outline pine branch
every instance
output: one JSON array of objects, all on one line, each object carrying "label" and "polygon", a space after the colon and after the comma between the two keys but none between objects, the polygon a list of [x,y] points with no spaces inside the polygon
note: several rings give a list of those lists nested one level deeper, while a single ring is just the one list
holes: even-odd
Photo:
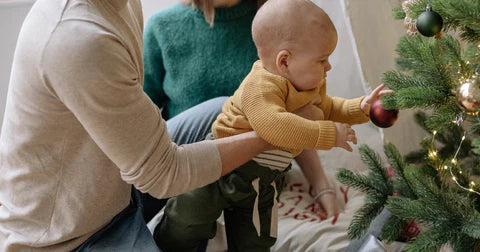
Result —
[{"label": "pine branch", "polygon": [[417,223],[421,223],[427,225],[429,225],[436,220],[436,218],[443,216],[437,216],[438,212],[433,209],[429,208],[425,208],[421,201],[409,199],[404,197],[396,197],[390,196],[387,200],[386,208],[392,213],[392,215],[396,216],[401,219],[406,221],[410,219],[414,219]]},{"label": "pine branch", "polygon": [[359,238],[364,235],[365,231],[367,230],[370,225],[371,221],[378,215],[383,208],[385,201],[375,199],[375,196],[367,195],[365,199],[366,199],[366,203],[357,211],[353,217],[351,222],[348,228],[348,237],[351,239],[355,239]]},{"label": "pine branch", "polygon": [[476,135],[480,134],[480,118],[477,116],[476,116],[469,118],[468,122],[469,121],[471,124],[470,133],[476,134]]},{"label": "pine branch", "polygon": [[458,41],[446,34],[443,39],[437,40],[419,37],[414,38],[407,36],[402,37],[397,47],[397,51],[399,55],[396,61],[399,68],[410,72],[412,76],[407,75],[403,73],[392,71],[384,73],[382,80],[387,87],[395,91],[393,95],[384,98],[384,108],[389,109],[397,108],[401,109],[418,107],[435,109],[455,100],[451,91],[457,85],[452,76],[452,72],[459,72],[458,69],[463,68],[469,69],[461,58]]},{"label": "pine branch", "polygon": [[413,151],[412,151],[405,156],[405,160],[410,163],[421,163],[425,161],[425,157],[428,155],[428,151],[425,149],[419,149],[421,150]]},{"label": "pine branch", "polygon": [[450,91],[453,84],[447,68],[447,62],[442,53],[442,48],[437,40],[420,36],[412,37],[407,35],[401,38],[397,46],[398,57],[396,60],[397,66],[402,70],[407,71],[417,78],[421,78],[424,82],[425,80],[429,86],[434,86],[440,91],[446,93]]},{"label": "pine branch", "polygon": [[394,187],[400,191],[401,195],[406,197],[413,198],[414,194],[409,185],[404,175],[404,169],[406,165],[405,162],[397,148],[391,143],[386,143],[384,146],[384,152],[388,159],[391,166],[395,172]]},{"label": "pine branch", "polygon": [[445,29],[454,28],[459,28],[461,34],[461,38],[467,41],[474,43],[480,41],[480,3],[479,1],[440,0],[435,0],[432,5],[436,7],[438,13],[444,18],[445,22]]},{"label": "pine branch", "polygon": [[475,239],[480,240],[480,216],[479,212],[474,212],[473,214],[468,217],[465,221],[462,226],[462,232],[463,234]]},{"label": "pine branch", "polygon": [[435,130],[439,131],[442,130],[447,129],[453,126],[452,121],[458,120],[456,116],[461,115],[462,112],[459,107],[453,99],[452,99],[447,102],[441,106],[427,119],[425,123],[430,130]]},{"label": "pine branch", "polygon": [[455,235],[451,238],[450,243],[454,251],[463,252],[470,252],[475,251],[475,247],[478,246],[479,243],[473,239],[467,236],[466,236]]},{"label": "pine branch", "polygon": [[372,181],[368,179],[367,175],[356,174],[350,170],[343,168],[339,168],[336,176],[338,181],[342,183],[343,184],[368,194],[369,193],[376,191],[377,192],[382,192],[378,188]]},{"label": "pine branch", "polygon": [[391,195],[393,191],[391,186],[388,182],[388,179],[386,170],[383,166],[378,155],[370,148],[366,145],[360,145],[359,149],[361,160],[368,166],[370,171],[367,177],[372,183],[378,191],[385,195]]},{"label": "pine branch", "polygon": [[[467,78],[473,74],[473,69],[471,64],[467,64],[467,60],[470,63],[475,62],[470,57],[469,51],[462,52],[461,46],[459,41],[450,35],[446,34],[438,41],[440,45],[442,55],[446,63],[446,67],[449,71],[448,75],[450,75],[452,79],[459,79],[463,77]],[[452,87],[457,88],[454,84]]]},{"label": "pine branch", "polygon": [[383,176],[385,181],[387,181],[387,179],[386,172],[381,163],[380,159],[376,153],[368,146],[364,144],[359,147],[360,156],[362,161],[369,167],[371,171],[375,173],[380,174]]},{"label": "pine branch", "polygon": [[390,243],[398,239],[402,233],[402,231],[406,225],[406,222],[398,217],[393,215],[387,221],[384,225],[382,229],[382,234],[380,239],[385,240],[389,243]]},{"label": "pine branch", "polygon": [[[448,209],[448,204],[452,202],[450,202],[444,198],[445,194],[442,194],[440,189],[436,183],[434,178],[429,176],[423,171],[418,170],[417,172],[410,174],[406,176],[407,180],[412,186],[412,188],[419,199],[415,201],[421,205],[429,206],[427,207],[432,209],[428,210],[436,213],[432,215],[436,218],[440,218],[438,216],[451,214],[444,209]],[[417,214],[421,214],[415,218],[422,218],[426,221],[432,221],[427,216],[421,217],[422,212]],[[412,165],[411,169],[412,171],[413,167]],[[425,170],[425,167],[422,169]]]},{"label": "pine branch", "polygon": [[446,58],[450,65],[453,66],[458,65],[458,64],[463,62],[461,55],[461,49],[460,42],[453,37],[453,36],[446,34],[439,41],[443,54]]},{"label": "pine branch", "polygon": [[424,80],[410,76],[398,71],[388,71],[384,73],[383,72],[382,81],[388,88],[396,91],[404,88],[415,87],[428,87],[425,80]]},{"label": "pine branch", "polygon": [[405,251],[409,252],[428,251],[437,251],[441,248],[443,244],[447,243],[450,240],[444,234],[433,229],[424,232],[420,235],[412,239],[411,242],[406,245],[405,250]]},{"label": "pine branch", "polygon": [[402,37],[397,45],[396,52],[398,53],[398,57],[395,61],[399,69],[407,72],[414,71],[419,74],[423,72],[430,73],[433,71],[438,71],[430,64],[426,64],[427,59],[430,55],[425,51],[431,51],[429,47],[433,44],[429,43],[428,44],[428,40],[420,36],[413,37],[406,35]]},{"label": "pine branch", "polygon": [[404,12],[403,12],[402,8],[393,8],[392,10],[392,14],[395,19],[404,19],[406,17],[406,13]]},{"label": "pine branch", "polygon": [[418,108],[436,108],[440,105],[446,103],[446,99],[445,93],[443,93],[434,87],[421,87],[423,88],[415,87],[409,87],[396,91],[395,95],[397,99],[396,102],[399,109]]},{"label": "pine branch", "polygon": [[390,179],[392,184],[393,189],[393,193],[397,193],[398,195],[403,196],[414,199],[416,196],[411,187],[406,180],[402,179],[398,177],[394,177]]},{"label": "pine branch", "polygon": [[464,62],[469,61],[471,64],[471,66],[480,64],[480,57],[478,57],[480,53],[480,47],[479,47],[476,45],[467,45],[469,46],[465,46],[463,50],[462,49],[461,57]]},{"label": "pine branch", "polygon": [[422,174],[422,169],[424,168],[418,168],[417,166],[413,165],[407,165],[404,169],[404,175],[407,182],[415,195],[415,199],[421,197],[421,195],[418,190],[420,190],[417,188],[421,187],[421,182],[420,184],[417,178],[420,177],[424,178],[424,174]]}]

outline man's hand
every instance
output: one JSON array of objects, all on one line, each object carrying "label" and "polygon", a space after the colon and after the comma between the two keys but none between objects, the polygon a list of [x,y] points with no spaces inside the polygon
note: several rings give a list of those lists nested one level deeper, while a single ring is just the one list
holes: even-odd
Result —
[{"label": "man's hand", "polygon": [[369,115],[371,106],[372,104],[383,96],[388,94],[392,94],[395,92],[392,90],[381,90],[386,87],[383,83],[376,88],[368,95],[363,99],[360,106],[362,111],[367,115]]}]

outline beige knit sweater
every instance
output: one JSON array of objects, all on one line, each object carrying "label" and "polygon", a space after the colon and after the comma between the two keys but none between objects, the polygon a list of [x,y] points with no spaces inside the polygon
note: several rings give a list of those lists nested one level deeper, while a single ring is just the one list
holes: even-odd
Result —
[{"label": "beige knit sweater", "polygon": [[105,225],[117,214],[129,204],[131,184],[157,197],[169,197],[211,183],[221,176],[221,160],[215,143],[210,141],[179,147],[172,143],[159,110],[143,91],[142,39],[143,19],[139,0],[37,0],[23,24],[15,54],[8,94],[6,110],[0,141],[0,251],[28,251],[32,250],[59,251],[72,250]]}]

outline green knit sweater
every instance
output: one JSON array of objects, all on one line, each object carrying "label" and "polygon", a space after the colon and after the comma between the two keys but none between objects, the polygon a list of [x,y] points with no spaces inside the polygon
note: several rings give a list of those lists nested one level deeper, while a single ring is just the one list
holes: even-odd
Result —
[{"label": "green knit sweater", "polygon": [[157,106],[163,108],[163,118],[168,119],[191,107],[209,99],[221,96],[231,96],[251,69],[252,65],[258,58],[251,34],[251,26],[253,18],[256,12],[257,4],[255,0],[245,0],[231,8],[216,8],[214,27],[210,26],[205,20],[202,12],[189,6],[178,4],[154,14],[149,20],[144,33],[145,91]]}]

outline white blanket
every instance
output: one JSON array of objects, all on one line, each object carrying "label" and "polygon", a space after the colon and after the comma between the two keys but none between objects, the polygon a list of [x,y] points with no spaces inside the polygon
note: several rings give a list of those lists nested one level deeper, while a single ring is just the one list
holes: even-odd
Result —
[{"label": "white blanket", "polygon": [[272,247],[272,251],[283,251],[287,252],[296,251],[343,251],[348,245],[350,241],[347,237],[347,229],[356,210],[362,206],[364,198],[362,194],[343,185],[337,182],[332,174],[328,175],[336,191],[337,198],[337,202],[342,212],[337,217],[321,220],[318,216],[313,213],[313,200],[309,192],[309,185],[299,168],[296,166],[289,172],[286,185],[280,197],[279,220],[279,232],[276,244]]},{"label": "white blanket", "polygon": [[[309,184],[296,164],[288,174],[285,187],[280,197],[279,208],[279,231],[276,244],[272,247],[272,251],[280,251],[289,252],[296,251],[300,252],[315,251],[343,251],[348,246],[347,229],[354,213],[363,203],[363,194],[344,186],[336,181],[332,175],[329,175],[337,192],[337,201],[342,211],[338,216],[322,220],[312,212],[312,198],[309,193]],[[207,252],[223,252],[227,251],[224,222],[221,216],[217,221],[217,236],[213,239],[209,241]],[[148,225],[152,231],[163,215],[161,211]]]},{"label": "white blanket", "polygon": [[[311,212],[312,204],[312,198],[309,193],[309,185],[303,174],[295,162],[291,171],[287,172],[286,185],[280,196],[279,211],[278,235],[276,244],[272,247],[272,251],[290,252],[327,251],[344,251],[350,242],[347,236],[347,230],[354,214],[363,205],[364,195],[354,189],[348,188],[337,181],[335,177],[338,168],[346,168],[356,171],[363,171],[367,168],[359,158],[358,146],[354,146],[354,151],[351,153],[339,148],[335,148],[329,151],[318,151],[319,155],[327,175],[337,192],[337,201],[342,211],[337,218],[321,219]],[[359,140],[359,144],[366,144],[381,154],[383,143],[377,129],[371,123],[352,127],[356,130]],[[222,217],[217,220],[217,235],[214,239],[209,241],[207,252],[215,252],[226,251],[226,243],[224,223]],[[148,224],[151,231],[163,216],[162,211]]]}]

